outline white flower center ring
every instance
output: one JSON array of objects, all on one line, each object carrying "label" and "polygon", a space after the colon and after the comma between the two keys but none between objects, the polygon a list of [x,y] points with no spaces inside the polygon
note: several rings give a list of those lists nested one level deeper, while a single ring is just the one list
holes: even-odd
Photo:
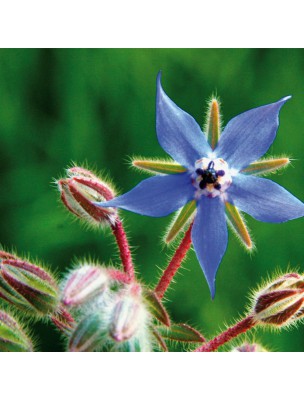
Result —
[{"label": "white flower center ring", "polygon": [[195,172],[193,175],[193,184],[197,189],[196,196],[194,197],[198,198],[202,195],[212,198],[219,196],[227,190],[230,186],[232,182],[232,178],[228,163],[221,158],[219,158],[212,160],[205,157],[195,162]]}]

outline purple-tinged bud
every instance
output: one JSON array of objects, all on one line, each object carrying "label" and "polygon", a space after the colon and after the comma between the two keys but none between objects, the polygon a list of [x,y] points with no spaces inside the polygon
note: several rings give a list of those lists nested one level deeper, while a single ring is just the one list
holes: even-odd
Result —
[{"label": "purple-tinged bud", "polygon": [[67,170],[68,176],[66,179],[61,179],[57,181],[58,188],[61,194],[61,199],[66,208],[80,219],[84,220],[92,225],[97,226],[103,223],[115,225],[117,214],[115,209],[111,208],[103,208],[95,205],[95,202],[100,202],[109,200],[115,197],[114,190],[106,183],[100,179],[91,172],[85,169],[78,167],[74,167]]},{"label": "purple-tinged bud", "polygon": [[29,352],[33,351],[33,347],[32,343],[30,339],[15,319],[3,311],[0,310],[0,352]]},{"label": "purple-tinged bud", "polygon": [[110,337],[116,342],[121,351],[149,351],[150,349],[148,326],[150,321],[150,316],[147,310],[141,295],[141,289],[138,285],[134,285],[128,290],[122,290],[116,300],[116,303],[112,312],[109,330]]},{"label": "purple-tinged bud", "polygon": [[55,279],[47,272],[43,268],[18,258],[3,258],[0,261],[0,297],[17,307],[25,311],[40,315],[44,315],[49,314],[56,310],[58,304],[59,298],[57,285]]},{"label": "purple-tinged bud", "polygon": [[269,350],[267,350],[263,347],[260,345],[256,343],[250,343],[246,342],[232,349],[231,352],[266,352]]},{"label": "purple-tinged bud", "polygon": [[304,296],[304,281],[303,277],[296,273],[289,273],[277,279],[261,290],[256,294],[253,307],[253,315],[257,322],[269,325],[276,327],[280,327],[294,322],[304,316],[303,310]]},{"label": "purple-tinged bud", "polygon": [[106,269],[101,267],[85,265],[73,271],[68,277],[64,286],[62,298],[62,303],[68,307],[75,307],[85,303],[91,300],[95,297],[101,294],[108,288],[110,280],[109,276]]},{"label": "purple-tinged bud", "polygon": [[117,292],[113,291],[106,298],[104,302],[100,302],[90,313],[85,316],[71,334],[69,344],[69,351],[77,352],[98,351],[151,351],[151,347],[152,334],[149,330],[150,316],[141,297],[141,288],[135,284],[125,286]]}]

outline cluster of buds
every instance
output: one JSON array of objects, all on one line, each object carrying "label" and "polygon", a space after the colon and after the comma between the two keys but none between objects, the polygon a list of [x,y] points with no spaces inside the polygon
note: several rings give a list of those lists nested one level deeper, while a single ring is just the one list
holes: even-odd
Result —
[{"label": "cluster of buds", "polygon": [[30,339],[27,334],[17,321],[11,316],[5,312],[0,310],[0,352],[29,352],[33,351],[33,345]]},{"label": "cluster of buds", "polygon": [[12,254],[0,250],[0,298],[6,301],[20,309],[33,315],[38,316],[50,315],[56,310],[59,300],[59,294],[56,281],[51,274],[41,267],[19,258]]},{"label": "cluster of buds", "polygon": [[79,322],[71,333],[69,341],[69,352],[110,350],[125,351],[147,351],[151,350],[149,331],[148,327],[150,319],[149,314],[143,300],[141,287],[136,283],[130,283],[124,279],[125,275],[119,271],[96,265],[85,264],[68,274],[62,292],[62,302]]},{"label": "cluster of buds", "polygon": [[304,317],[304,277],[296,273],[289,273],[277,279],[261,290],[255,296],[252,315],[256,322],[277,327],[285,326],[293,323]]},{"label": "cluster of buds", "polygon": [[57,180],[58,188],[60,192],[62,201],[66,208],[77,217],[93,226],[98,226],[105,224],[115,225],[117,215],[115,209],[111,208],[101,208],[94,203],[110,200],[115,197],[115,193],[108,183],[106,183],[90,171],[80,167],[74,167],[67,170],[67,178]]}]

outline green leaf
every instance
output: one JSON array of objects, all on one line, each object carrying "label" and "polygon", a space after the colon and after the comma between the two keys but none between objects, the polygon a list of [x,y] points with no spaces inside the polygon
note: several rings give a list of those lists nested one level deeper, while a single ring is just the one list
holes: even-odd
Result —
[{"label": "green leaf", "polygon": [[160,322],[169,327],[170,325],[170,318],[161,301],[155,293],[155,292],[149,290],[144,293],[144,297],[146,300],[148,304],[149,309],[153,316],[159,320]]},{"label": "green leaf", "polygon": [[205,342],[205,338],[201,335],[201,333],[192,327],[186,324],[177,324],[173,325],[168,329],[161,327],[158,328],[159,332],[164,339],[168,339],[177,341],[186,342],[201,342],[199,343]]}]

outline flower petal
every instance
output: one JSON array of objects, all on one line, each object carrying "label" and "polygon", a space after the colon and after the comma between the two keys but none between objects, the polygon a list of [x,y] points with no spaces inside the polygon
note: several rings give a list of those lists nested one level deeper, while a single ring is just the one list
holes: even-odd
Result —
[{"label": "flower petal", "polygon": [[228,201],[231,202],[243,211],[247,213],[256,219],[264,222],[277,223],[283,222],[304,216],[304,204],[281,186],[268,179],[239,174],[233,178],[233,182],[227,193],[228,193]]},{"label": "flower petal", "polygon": [[195,161],[212,152],[212,151],[203,133],[194,118],[178,107],[166,94],[163,90],[161,84],[161,73],[159,73],[157,79],[156,119],[156,127],[158,139],[160,144],[163,148],[172,158],[185,167],[190,168],[194,168]]},{"label": "flower petal", "polygon": [[159,176],[155,176],[142,181],[130,191],[116,198],[107,202],[95,203],[102,207],[117,207],[143,215],[155,217],[160,217],[168,215],[183,206],[194,197],[194,187],[191,182],[191,177],[189,173],[185,173]]},{"label": "flower petal", "polygon": [[232,167],[238,170],[245,168],[252,162],[260,158],[268,149],[274,140],[279,123],[278,115],[282,106],[291,96],[282,99],[277,102],[250,110],[239,115],[230,121],[225,128],[220,138],[219,143],[215,150],[216,156],[224,159]]},{"label": "flower petal", "polygon": [[211,293],[212,298],[214,298],[215,292],[215,279],[218,268],[222,258],[226,250],[228,238],[227,227],[225,215],[225,207],[220,197],[212,198],[212,199],[202,196],[198,204],[197,211],[192,231],[192,241],[198,259],[208,283]]}]

